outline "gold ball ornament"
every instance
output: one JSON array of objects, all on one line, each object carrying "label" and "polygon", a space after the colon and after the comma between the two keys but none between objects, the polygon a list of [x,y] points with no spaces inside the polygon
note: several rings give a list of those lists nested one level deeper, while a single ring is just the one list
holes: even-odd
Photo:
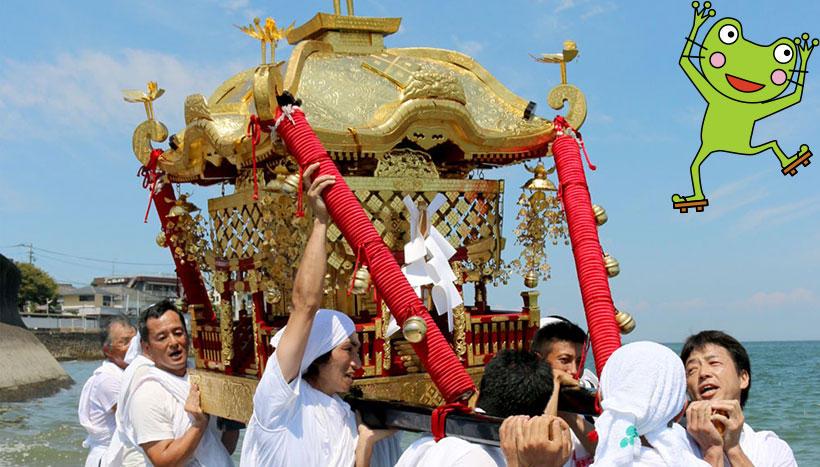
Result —
[{"label": "gold ball ornament", "polygon": [[632,316],[628,313],[616,309],[615,318],[619,326],[621,334],[627,334],[633,331],[636,327],[636,323]]},{"label": "gold ball ornament", "polygon": [[411,343],[420,343],[424,338],[427,331],[427,325],[423,318],[416,316],[410,316],[404,323],[402,330],[403,335],[406,340]]},{"label": "gold ball ornament", "polygon": [[277,304],[281,302],[282,298],[282,292],[278,288],[274,287],[265,292],[265,301],[271,304]]},{"label": "gold ball ornament", "polygon": [[524,284],[526,287],[531,289],[536,287],[538,284],[538,275],[535,270],[531,270],[527,272],[524,278]]},{"label": "gold ball ornament", "polygon": [[371,282],[371,278],[368,270],[366,266],[361,266],[356,272],[354,276],[353,283],[353,288],[352,293],[359,295],[366,293],[369,287]]},{"label": "gold ball ornament", "polygon": [[285,177],[284,181],[282,185],[282,190],[287,193],[295,193],[299,188],[299,174],[292,174]]},{"label": "gold ball ornament", "polygon": [[162,248],[166,247],[166,236],[164,231],[162,231],[157,235],[156,240],[156,242],[158,246]]},{"label": "gold ball ornament", "polygon": [[608,216],[605,209],[598,205],[593,205],[592,207],[596,222],[598,226],[600,226],[606,223],[608,219]]},{"label": "gold ball ornament", "polygon": [[609,278],[613,278],[617,276],[620,272],[619,262],[613,257],[608,254],[604,254],[604,264]]}]

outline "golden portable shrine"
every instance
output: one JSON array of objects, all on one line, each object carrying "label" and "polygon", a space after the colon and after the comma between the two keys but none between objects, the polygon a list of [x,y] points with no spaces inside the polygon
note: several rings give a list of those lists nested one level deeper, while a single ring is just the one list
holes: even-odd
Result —
[{"label": "golden portable shrine", "polygon": [[[568,162],[548,169],[541,160],[557,153],[557,137],[566,137],[578,154],[577,131],[587,115],[583,93],[566,81],[566,64],[578,54],[574,43],[566,41],[563,52],[538,56],[539,61],[559,63],[562,81],[548,93],[548,104],[558,110],[568,104],[566,115],[553,121],[534,116],[534,104],[515,95],[470,57],[458,52],[428,48],[385,48],[384,37],[398,31],[400,18],[355,17],[351,1],[345,16],[336,0],[333,14],[319,13],[301,27],[281,29],[270,19],[239,28],[261,43],[261,65],[230,77],[207,98],[196,93],[185,100],[185,129],[173,135],[154,117],[152,102],[164,92],[151,82],[147,92],[126,91],[126,101],[144,103],[148,118],[133,131],[133,151],[143,166],[140,173],[163,226],[156,243],[171,250],[184,291],[185,308],[189,314],[196,368],[192,373],[202,389],[202,407],[209,413],[244,422],[250,418],[254,388],[273,350],[268,341],[286,322],[293,278],[309,229],[310,212],[302,215],[300,162],[275,128],[294,120],[280,109],[277,99],[287,91],[301,100],[298,106],[386,246],[428,312],[395,317],[358,245],[353,248],[337,222],[329,228],[325,307],[345,311],[356,322],[363,366],[355,381],[365,397],[435,406],[445,401],[417,348],[431,336],[431,323],[442,334],[462,370],[477,382],[484,364],[500,349],[525,348],[539,324],[537,281],[550,277],[545,246],[572,241],[596,359],[619,345],[618,324],[626,332],[635,326],[628,314],[615,311],[607,284],[585,291],[586,278],[597,275],[605,279],[618,274],[618,262],[602,252],[596,232],[586,247],[572,232],[589,232],[606,221],[606,211],[590,203],[579,155],[580,179]],[[515,241],[523,246],[520,258],[503,262],[502,216],[504,181],[475,176],[483,169],[522,163],[532,174],[519,197]],[[511,271],[524,277],[521,308],[498,311],[489,307],[487,285],[507,284]],[[207,218],[180,192],[175,192],[172,184],[223,185],[223,196],[208,200]],[[275,52],[279,39],[295,45],[287,61],[277,62]],[[473,304],[462,303],[465,286],[473,289]],[[549,176],[557,169],[563,198]],[[420,281],[418,272],[433,269],[435,277]],[[595,349],[596,341],[609,341],[609,348]],[[167,149],[154,148],[152,144],[167,142]]]}]

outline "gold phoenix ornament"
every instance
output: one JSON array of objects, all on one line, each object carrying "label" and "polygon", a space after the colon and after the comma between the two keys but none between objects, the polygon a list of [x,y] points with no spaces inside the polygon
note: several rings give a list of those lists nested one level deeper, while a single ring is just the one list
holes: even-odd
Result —
[{"label": "gold phoenix ornament", "polygon": [[517,243],[522,245],[523,249],[519,258],[511,262],[511,267],[518,273],[524,276],[525,287],[532,288],[537,287],[539,278],[550,279],[550,267],[546,259],[545,245],[548,240],[552,241],[553,245],[557,245],[559,240],[563,239],[565,244],[568,243],[567,232],[564,215],[557,198],[553,193],[557,192],[555,185],[547,178],[556,168],[546,169],[540,160],[534,168],[524,167],[535,176],[521,186],[523,191],[517,203],[521,208],[517,216],[519,223],[514,232],[517,238]]},{"label": "gold phoenix ornament", "polygon": [[261,63],[266,65],[266,54],[267,44],[271,43],[270,63],[275,63],[275,50],[279,40],[287,36],[293,29],[294,23],[283,29],[278,28],[275,21],[269,17],[265,19],[264,25],[261,24],[261,21],[258,17],[253,19],[253,24],[246,26],[235,26],[247,35],[261,42]]}]

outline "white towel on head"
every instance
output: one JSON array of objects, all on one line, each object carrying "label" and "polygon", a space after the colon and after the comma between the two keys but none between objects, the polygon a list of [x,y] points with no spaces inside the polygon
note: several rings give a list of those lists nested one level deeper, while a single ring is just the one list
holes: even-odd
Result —
[{"label": "white towel on head", "polygon": [[129,344],[126,354],[124,358],[125,363],[130,365],[138,356],[142,355],[141,336],[138,331],[132,338]]},{"label": "white towel on head", "polygon": [[667,425],[684,409],[686,385],[684,367],[679,357],[667,347],[653,342],[636,342],[621,347],[610,356],[601,375],[600,384],[601,406],[603,412],[595,424],[599,439],[593,466],[599,467],[640,465],[641,449],[641,436],[645,437],[652,447],[668,466],[681,467],[708,465],[694,455],[684,432],[677,424]]},{"label": "white towel on head", "polygon": [[[338,311],[326,309],[319,309],[315,315],[308,340],[300,367],[300,374],[304,374],[311,363],[319,357],[343,343],[349,336],[355,332],[355,323],[345,314]],[[276,333],[270,342],[273,347],[277,347],[287,326],[285,326]]]}]

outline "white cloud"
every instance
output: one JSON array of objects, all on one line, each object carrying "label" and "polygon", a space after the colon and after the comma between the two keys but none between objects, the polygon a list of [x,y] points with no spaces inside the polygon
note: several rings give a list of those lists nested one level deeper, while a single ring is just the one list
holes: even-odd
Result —
[{"label": "white cloud", "polygon": [[797,288],[789,291],[761,292],[757,292],[747,299],[742,302],[741,306],[759,309],[770,309],[773,311],[779,311],[784,307],[795,305],[806,305],[818,303],[818,298],[813,291],[802,288]]},{"label": "white cloud", "polygon": [[674,301],[664,302],[659,304],[659,308],[672,311],[683,312],[703,309],[706,304],[705,300],[697,297],[696,298]]},{"label": "white cloud", "polygon": [[[182,104],[187,94],[198,93],[209,95],[219,83],[240,70],[238,64],[227,64],[217,67],[184,61],[165,53],[132,49],[113,55],[90,50],[60,55],[51,61],[24,61],[6,60],[0,70],[0,106],[3,110],[0,120],[0,139],[47,138],[53,133],[67,132],[109,130],[137,124],[144,115],[141,105],[128,104],[123,100],[121,90],[129,88],[143,88],[149,80],[157,81],[167,93],[155,103],[157,118],[172,126],[182,125]],[[40,129],[45,125],[49,126],[47,132]]]},{"label": "white cloud", "polygon": [[580,15],[581,20],[586,20],[592,17],[608,13],[617,10],[617,5],[611,2],[604,2],[602,3],[594,3],[590,5],[584,13]]},{"label": "white cloud", "polygon": [[752,230],[764,226],[769,227],[786,223],[815,213],[820,210],[820,195],[814,197],[805,199],[795,203],[772,207],[759,209],[746,213],[737,226],[742,230]]},{"label": "white cloud", "polygon": [[474,57],[479,54],[483,51],[485,47],[484,43],[472,40],[461,40],[458,36],[453,36],[453,40],[455,44],[455,49],[469,56]]}]

